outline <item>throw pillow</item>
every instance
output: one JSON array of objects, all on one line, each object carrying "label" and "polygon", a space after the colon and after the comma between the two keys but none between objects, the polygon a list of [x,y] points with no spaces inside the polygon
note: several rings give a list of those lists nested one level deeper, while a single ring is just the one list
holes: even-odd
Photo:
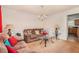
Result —
[{"label": "throw pillow", "polygon": [[17,39],[13,36],[8,39],[11,45],[11,46],[15,46],[17,43]]},{"label": "throw pillow", "polygon": [[7,38],[4,42],[4,44],[11,47],[11,45],[9,41],[8,40]]},{"label": "throw pillow", "polygon": [[6,47],[8,51],[8,53],[16,53],[18,52],[9,46],[6,46]]},{"label": "throw pillow", "polygon": [[39,35],[41,33],[37,30],[36,29],[35,34]]},{"label": "throw pillow", "polygon": [[8,53],[6,46],[5,47],[4,43],[0,43],[0,53]]}]

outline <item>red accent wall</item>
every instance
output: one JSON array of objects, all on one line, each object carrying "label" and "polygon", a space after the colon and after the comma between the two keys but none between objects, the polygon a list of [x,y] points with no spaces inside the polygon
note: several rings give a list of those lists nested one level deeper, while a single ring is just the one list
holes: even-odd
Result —
[{"label": "red accent wall", "polygon": [[0,8],[0,34],[2,31],[2,16],[1,5]]}]

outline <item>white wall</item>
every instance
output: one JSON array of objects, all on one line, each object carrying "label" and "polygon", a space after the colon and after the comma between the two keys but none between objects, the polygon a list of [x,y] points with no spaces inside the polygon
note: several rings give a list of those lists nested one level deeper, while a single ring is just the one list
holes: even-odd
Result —
[{"label": "white wall", "polygon": [[66,40],[68,35],[68,31],[67,22],[67,15],[78,13],[79,13],[79,7],[69,10],[66,10],[68,11],[58,13],[53,15],[53,14],[47,18],[48,19],[44,21],[45,23],[44,24],[45,26],[43,27],[51,27],[53,30],[54,33],[55,27],[57,25],[59,25],[60,29],[60,33],[59,38],[62,39]]},{"label": "white wall", "polygon": [[23,12],[15,10],[8,8],[2,7],[2,11],[3,15],[2,13],[3,17],[3,28],[4,28],[6,24],[13,24],[16,31],[19,32],[23,33],[23,29],[28,28],[42,28],[42,24],[37,18],[35,15],[25,12]]},{"label": "white wall", "polygon": [[59,37],[61,39],[62,39],[66,40],[68,35],[67,21],[67,15],[77,13],[79,13],[79,8],[75,8],[70,10],[64,11],[66,12],[61,12],[53,15],[53,14],[46,19],[47,20],[42,21],[38,20],[38,19],[35,15],[25,12],[23,12],[11,9],[7,8],[2,7],[4,8],[2,8],[3,12],[3,27],[5,27],[5,25],[10,23],[13,24],[14,24],[14,26],[17,32],[21,32],[22,34],[23,29],[26,28],[43,28],[41,27],[48,28],[52,28],[53,34],[55,30],[55,26],[58,25],[59,25],[60,29],[61,36],[60,34]]}]

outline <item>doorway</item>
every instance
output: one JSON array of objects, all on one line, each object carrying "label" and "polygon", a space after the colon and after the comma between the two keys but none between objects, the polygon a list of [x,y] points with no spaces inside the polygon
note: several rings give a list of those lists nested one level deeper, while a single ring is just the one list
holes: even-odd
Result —
[{"label": "doorway", "polygon": [[68,24],[68,40],[78,40],[79,38],[79,13],[75,14],[72,14],[67,16]]}]

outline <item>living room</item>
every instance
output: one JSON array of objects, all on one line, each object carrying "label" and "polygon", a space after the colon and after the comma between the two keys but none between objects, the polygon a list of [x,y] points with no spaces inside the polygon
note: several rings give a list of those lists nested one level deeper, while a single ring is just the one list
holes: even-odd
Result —
[{"label": "living room", "polygon": [[[59,44],[62,45],[60,41],[65,40],[69,39],[68,38],[68,15],[76,14],[79,13],[79,6],[77,5],[18,5],[20,6],[16,5],[3,5],[1,6],[2,20],[2,33],[6,33],[7,35],[7,30],[8,32],[7,28],[11,29],[12,33],[11,31],[12,34],[10,35],[15,36],[17,32],[18,33],[21,35],[21,39],[24,39],[24,34],[27,34],[25,33],[24,33],[24,29],[26,32],[30,31],[28,32],[33,31],[31,32],[35,31],[38,35],[39,33],[36,31],[42,31],[42,29],[47,30],[49,30],[47,31],[52,33],[50,33],[51,35],[49,36],[52,36],[52,40],[49,41],[51,42],[45,43],[46,44],[48,45],[46,46],[44,46],[44,45],[44,41],[42,45],[42,42],[41,45],[44,47],[40,47],[40,44],[41,41],[39,42],[35,40],[33,42],[25,42],[26,46],[28,45],[28,48],[25,48],[21,53],[21,48],[20,50],[21,54],[23,52],[32,52],[36,53],[34,52],[79,52],[79,50],[77,49],[76,50],[77,51],[73,51],[75,50],[73,47],[74,50],[72,51],[70,51],[71,49],[70,45],[71,41],[68,46],[69,50],[68,51],[64,51],[66,50],[64,48],[63,51],[60,51],[60,50],[64,45],[61,47],[57,46],[57,48],[54,48],[55,46],[55,44],[54,43],[57,42],[56,44],[59,45]],[[76,43],[72,42],[72,43],[76,44],[74,46],[77,44],[79,44],[79,43]],[[32,39],[32,41],[35,36],[33,35],[32,35],[33,36]],[[54,44],[53,46],[50,46],[50,45]],[[53,51],[52,50],[52,48],[50,47],[53,47]],[[40,36],[42,37],[41,34]],[[52,42],[50,41],[53,41],[53,43]],[[57,32],[56,30],[57,28]],[[26,41],[26,39],[24,40]],[[78,42],[78,40],[76,41]],[[78,47],[76,48],[79,48],[79,47]],[[25,51],[26,50],[28,51]]]}]

